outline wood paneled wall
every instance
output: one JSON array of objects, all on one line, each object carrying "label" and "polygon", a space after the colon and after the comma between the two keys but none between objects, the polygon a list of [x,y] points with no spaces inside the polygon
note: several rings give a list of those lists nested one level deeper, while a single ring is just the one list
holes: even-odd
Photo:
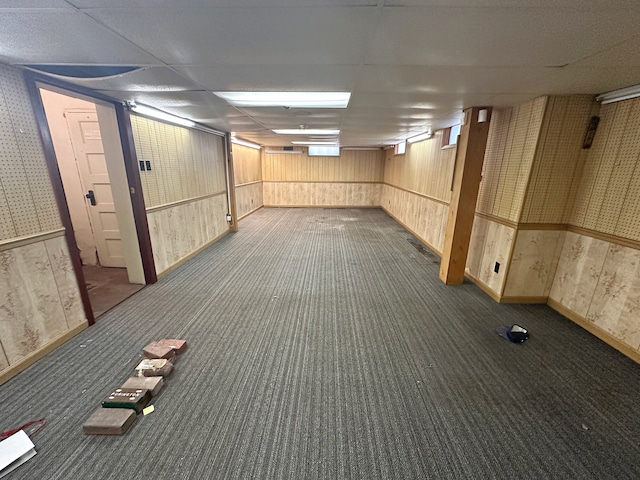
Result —
[{"label": "wood paneled wall", "polygon": [[573,226],[640,242],[640,98],[621,102],[603,105],[600,110],[601,120],[591,149],[589,149],[569,223]]},{"label": "wood paneled wall", "polygon": [[262,167],[261,160],[262,150],[259,150],[241,145],[236,144],[232,144],[234,168],[235,182],[236,185],[242,185],[255,182],[262,181]]},{"label": "wood paneled wall", "polygon": [[238,219],[241,219],[263,206],[262,157],[262,151],[241,145],[232,143],[235,181],[236,208]]},{"label": "wood paneled wall", "polygon": [[229,231],[226,216],[228,210],[224,146],[224,138],[216,135],[164,123],[135,115],[131,115],[136,152],[139,161],[151,160],[152,170],[140,171],[149,224],[152,247],[157,274],[166,272],[185,261]]},{"label": "wood paneled wall", "polygon": [[532,169],[520,223],[551,224],[564,224],[568,223],[582,172],[582,168],[589,150],[581,148],[590,116],[597,114],[598,106],[591,95],[574,95],[572,96],[555,96],[549,97]]},{"label": "wood paneled wall", "polygon": [[24,80],[21,71],[0,64],[0,384],[22,370],[56,346],[85,328],[87,324],[78,288],[46,164],[44,153]]},{"label": "wood paneled wall", "polygon": [[515,222],[519,221],[531,172],[547,102],[547,97],[541,97],[511,109],[494,109],[492,116],[483,169],[483,176],[478,197],[477,212]]},{"label": "wood paneled wall", "polygon": [[402,155],[395,155],[393,150],[385,150],[385,159],[384,182],[395,187],[425,195],[429,197],[446,203],[450,201],[453,171],[456,151],[455,147],[451,148],[441,148],[443,131],[437,131],[431,139],[407,145],[406,153]]},{"label": "wood paneled wall", "polygon": [[137,156],[139,161],[150,161],[152,169],[140,172],[146,208],[158,206],[226,191],[226,175],[224,161],[224,139],[219,136],[150,119],[132,114],[131,119]]},{"label": "wood paneled wall", "polygon": [[381,207],[403,225],[434,251],[441,253],[443,247],[456,151],[455,147],[441,148],[443,131],[437,131],[431,139],[407,145],[405,155],[395,155],[393,149],[385,150],[384,187],[381,200]]},{"label": "wood paneled wall", "polygon": [[0,240],[31,235],[58,229],[62,226],[37,129],[25,83],[20,71],[0,64]]},{"label": "wood paneled wall", "polygon": [[289,154],[263,153],[264,206],[325,206],[329,207],[368,206],[379,206],[381,187],[384,173],[382,150],[362,151],[342,150],[340,157],[308,156],[305,148],[301,154]]}]

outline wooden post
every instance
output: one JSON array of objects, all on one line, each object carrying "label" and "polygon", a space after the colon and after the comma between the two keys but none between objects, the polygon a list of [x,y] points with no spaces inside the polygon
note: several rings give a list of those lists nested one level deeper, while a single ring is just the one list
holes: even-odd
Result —
[{"label": "wooden post", "polygon": [[[474,107],[464,110],[466,120],[462,126],[457,148],[452,191],[440,269],[439,277],[446,285],[458,285],[463,283],[465,269],[476,206],[492,109],[485,107]],[[486,111],[480,115],[486,118],[481,118],[482,122],[478,121],[479,112]]]}]

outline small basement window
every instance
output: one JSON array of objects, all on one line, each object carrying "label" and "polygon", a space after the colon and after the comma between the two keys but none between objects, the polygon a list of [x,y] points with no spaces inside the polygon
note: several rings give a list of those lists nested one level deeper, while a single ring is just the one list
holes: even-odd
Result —
[{"label": "small basement window", "polygon": [[310,145],[308,148],[308,156],[340,156],[340,150],[339,146],[330,146]]},{"label": "small basement window", "polygon": [[453,146],[457,144],[458,137],[460,134],[461,125],[459,124],[448,128],[443,130],[442,148],[446,147]]}]

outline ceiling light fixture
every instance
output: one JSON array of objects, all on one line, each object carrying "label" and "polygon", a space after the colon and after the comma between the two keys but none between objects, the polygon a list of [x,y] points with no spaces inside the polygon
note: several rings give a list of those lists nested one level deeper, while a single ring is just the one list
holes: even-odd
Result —
[{"label": "ceiling light fixture", "polygon": [[292,144],[297,145],[329,145],[336,146],[338,142],[332,141],[291,141]]},{"label": "ceiling light fixture", "polygon": [[350,98],[351,92],[248,92],[229,91],[225,92],[212,92],[217,96],[225,100],[234,106],[247,107],[277,107],[300,108],[346,108]]},{"label": "ceiling light fixture", "polygon": [[195,123],[193,121],[167,113],[157,109],[143,105],[140,105],[133,102],[129,102],[128,105],[131,110],[132,111],[141,115],[164,121],[186,127],[194,127]]},{"label": "ceiling light fixture", "polygon": [[238,138],[234,136],[231,137],[231,142],[234,144],[240,145],[251,148],[259,150],[261,149],[261,146],[257,144],[244,140]]},{"label": "ceiling light fixture", "polygon": [[311,129],[305,128],[303,129],[274,129],[273,132],[277,134],[284,135],[338,135],[341,131],[337,129]]},{"label": "ceiling light fixture", "polygon": [[636,85],[601,94],[596,97],[596,101],[600,101],[602,105],[630,99],[640,97],[640,85]]},{"label": "ceiling light fixture", "polygon": [[413,137],[407,139],[407,142],[412,143],[413,143],[427,139],[431,138],[433,135],[432,131],[429,128],[429,130],[423,133]]}]

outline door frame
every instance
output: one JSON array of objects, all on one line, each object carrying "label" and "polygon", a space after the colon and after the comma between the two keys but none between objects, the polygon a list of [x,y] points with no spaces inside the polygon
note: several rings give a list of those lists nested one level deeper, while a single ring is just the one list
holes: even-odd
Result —
[{"label": "door frame", "polygon": [[39,90],[41,86],[65,91],[72,96],[76,94],[98,104],[105,104],[113,106],[115,110],[131,203],[144,275],[146,284],[156,283],[157,279],[142,188],[129,112],[124,106],[123,102],[89,89],[68,83],[62,80],[25,70],[23,74],[41,140],[48,171],[70,252],[70,256],[88,323],[93,326],[95,320],[83,274],[81,261],[73,231],[71,220],[48,123]]}]

